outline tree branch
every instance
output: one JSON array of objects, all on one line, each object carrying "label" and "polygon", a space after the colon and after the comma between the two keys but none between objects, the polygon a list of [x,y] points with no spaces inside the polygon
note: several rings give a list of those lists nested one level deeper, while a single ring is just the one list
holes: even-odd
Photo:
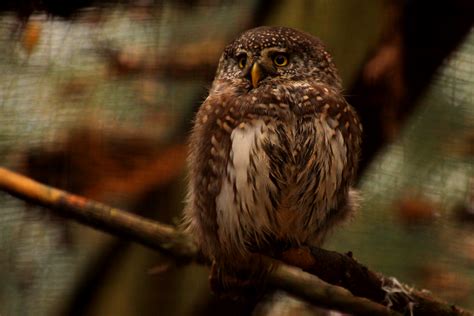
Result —
[{"label": "tree branch", "polygon": [[178,260],[190,261],[197,258],[197,248],[187,236],[178,231],[172,226],[159,223],[134,214],[129,213],[83,197],[71,194],[61,190],[41,184],[29,178],[0,167],[0,189],[9,193],[14,196],[33,204],[42,206],[57,211],[60,215],[72,218],[82,223],[117,236],[123,237],[171,256]]},{"label": "tree branch", "polygon": [[[271,285],[289,292],[316,305],[360,315],[399,315],[411,310],[414,315],[473,315],[473,314],[429,296],[426,292],[415,291],[393,279],[387,278],[373,272],[358,263],[350,256],[331,251],[315,248],[307,250],[302,249],[292,253],[282,253],[280,260],[285,262],[295,264],[309,273],[275,259],[265,258],[274,268],[270,270],[268,281]],[[54,210],[60,214],[117,236],[123,237],[164,253],[181,262],[195,261],[201,263],[207,263],[189,237],[182,233],[172,226],[163,224],[57,189],[42,184],[4,168],[0,168],[0,189],[28,202]],[[392,310],[382,305],[388,303],[392,306]],[[327,280],[335,286],[320,279]]]}]

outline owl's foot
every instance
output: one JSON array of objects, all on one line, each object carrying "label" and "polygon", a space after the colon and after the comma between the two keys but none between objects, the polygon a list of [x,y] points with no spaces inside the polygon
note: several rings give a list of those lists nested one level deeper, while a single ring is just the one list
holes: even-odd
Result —
[{"label": "owl's foot", "polygon": [[240,268],[237,270],[225,267],[213,261],[209,280],[210,281],[211,290],[217,295],[224,298],[229,298],[237,300],[244,300],[249,301],[258,300],[265,292],[266,286],[265,282],[266,276],[266,270],[261,264],[259,268],[252,267],[250,268]]}]

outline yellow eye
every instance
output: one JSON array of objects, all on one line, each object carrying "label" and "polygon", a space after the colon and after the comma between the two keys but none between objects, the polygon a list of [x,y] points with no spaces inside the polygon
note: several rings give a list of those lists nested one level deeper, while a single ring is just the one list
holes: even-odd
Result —
[{"label": "yellow eye", "polygon": [[273,57],[273,61],[276,66],[281,67],[286,66],[288,63],[288,57],[286,55],[282,54],[278,54]]},{"label": "yellow eye", "polygon": [[238,61],[238,65],[240,69],[243,69],[245,67],[247,60],[246,56],[242,56],[240,57],[239,57]]}]

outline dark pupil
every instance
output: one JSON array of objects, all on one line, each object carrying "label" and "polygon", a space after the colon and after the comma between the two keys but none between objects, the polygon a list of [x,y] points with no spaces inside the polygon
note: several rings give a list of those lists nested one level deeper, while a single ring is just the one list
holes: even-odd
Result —
[{"label": "dark pupil", "polygon": [[241,57],[239,60],[239,66],[243,68],[246,64],[246,59],[245,57]]},{"label": "dark pupil", "polygon": [[285,57],[281,55],[279,55],[275,57],[275,62],[280,65],[281,63],[282,65],[285,61]]}]

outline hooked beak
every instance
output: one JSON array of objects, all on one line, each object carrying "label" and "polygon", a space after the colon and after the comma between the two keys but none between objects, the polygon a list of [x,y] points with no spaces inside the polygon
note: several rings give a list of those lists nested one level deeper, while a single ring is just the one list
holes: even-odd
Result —
[{"label": "hooked beak", "polygon": [[260,80],[263,79],[264,75],[263,71],[261,67],[258,62],[255,62],[252,66],[250,73],[251,80],[253,88],[255,88],[257,87]]}]

